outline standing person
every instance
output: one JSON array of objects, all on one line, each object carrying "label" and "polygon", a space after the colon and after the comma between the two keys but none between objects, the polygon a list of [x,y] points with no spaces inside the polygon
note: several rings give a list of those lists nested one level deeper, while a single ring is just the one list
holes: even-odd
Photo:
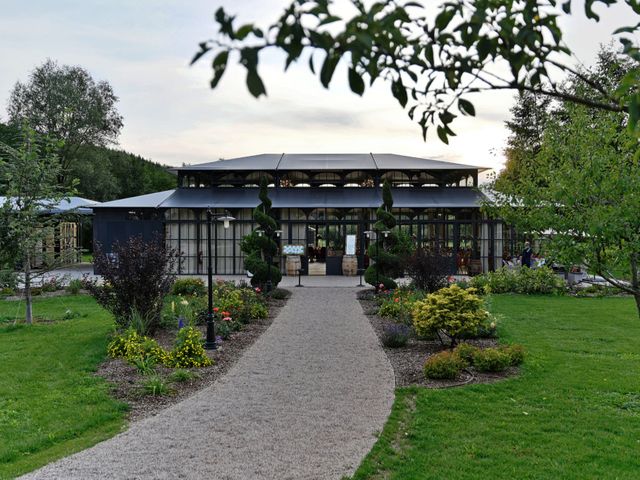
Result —
[{"label": "standing person", "polygon": [[533,254],[532,250],[528,241],[525,242],[525,247],[521,255],[521,265],[530,268],[531,266],[532,252]]}]

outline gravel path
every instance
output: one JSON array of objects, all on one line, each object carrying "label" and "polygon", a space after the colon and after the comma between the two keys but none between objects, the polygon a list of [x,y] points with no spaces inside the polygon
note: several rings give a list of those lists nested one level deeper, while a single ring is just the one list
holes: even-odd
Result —
[{"label": "gravel path", "polygon": [[314,480],[337,479],[352,473],[375,442],[375,433],[381,431],[392,405],[394,394],[394,376],[392,368],[358,302],[355,288],[303,288],[293,289],[293,295],[272,325],[220,381],[190,398],[131,426],[127,431],[94,447],[49,465],[23,478],[89,479],[94,478],[161,479],[170,478]]}]

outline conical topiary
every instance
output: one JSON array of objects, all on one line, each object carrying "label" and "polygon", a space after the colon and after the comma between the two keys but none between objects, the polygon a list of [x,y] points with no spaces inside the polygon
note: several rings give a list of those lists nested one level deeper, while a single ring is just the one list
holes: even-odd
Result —
[{"label": "conical topiary", "polygon": [[[402,262],[399,256],[391,253],[398,241],[398,233],[394,229],[396,225],[396,221],[394,216],[391,212],[393,201],[390,185],[388,181],[384,181],[382,193],[383,202],[376,212],[377,220],[374,225],[374,229],[377,233],[376,241],[370,245],[367,251],[369,257],[374,263],[369,266],[365,272],[365,281],[378,289],[381,283],[385,289],[392,289],[398,287],[393,278],[401,274],[402,267]],[[385,237],[384,232],[388,232]]]},{"label": "conical topiary", "polygon": [[274,240],[277,228],[277,223],[271,212],[272,203],[268,196],[267,181],[263,176],[260,182],[259,198],[262,202],[253,210],[253,218],[258,227],[248,235],[244,237],[241,243],[241,249],[245,255],[244,268],[253,274],[251,284],[255,287],[266,288],[269,278],[273,287],[277,286],[282,276],[279,268],[272,263],[277,251],[277,244]]}]

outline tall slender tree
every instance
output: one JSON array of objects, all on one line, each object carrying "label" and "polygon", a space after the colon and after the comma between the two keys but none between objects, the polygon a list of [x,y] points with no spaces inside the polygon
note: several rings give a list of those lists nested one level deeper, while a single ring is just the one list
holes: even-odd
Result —
[{"label": "tall slender tree", "polygon": [[61,215],[49,212],[65,198],[74,194],[73,186],[62,186],[56,181],[63,170],[56,153],[61,144],[39,136],[30,128],[24,127],[21,132],[21,145],[17,148],[0,142],[0,190],[4,191],[6,197],[0,205],[0,263],[20,264],[24,275],[26,310],[25,319],[28,324],[32,323],[33,315],[31,290],[33,278],[42,274],[47,270],[42,268],[38,271],[34,271],[34,266],[44,264],[50,269],[58,266],[63,259],[55,258],[42,258],[42,245],[47,239],[55,236],[55,226],[60,221]]}]

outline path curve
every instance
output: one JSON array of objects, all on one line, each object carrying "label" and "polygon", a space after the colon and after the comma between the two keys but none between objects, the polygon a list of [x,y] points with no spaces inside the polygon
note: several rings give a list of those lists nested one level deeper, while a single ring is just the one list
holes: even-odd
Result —
[{"label": "path curve", "polygon": [[355,288],[292,288],[293,295],[269,329],[249,348],[235,366],[217,383],[154,416],[133,424],[127,431],[84,451],[58,461],[22,478],[61,479],[125,478],[132,479],[199,478],[233,480],[262,479],[338,479],[353,472],[375,442],[375,433],[381,431],[390,411],[394,396],[394,376],[392,368],[357,300]]}]

